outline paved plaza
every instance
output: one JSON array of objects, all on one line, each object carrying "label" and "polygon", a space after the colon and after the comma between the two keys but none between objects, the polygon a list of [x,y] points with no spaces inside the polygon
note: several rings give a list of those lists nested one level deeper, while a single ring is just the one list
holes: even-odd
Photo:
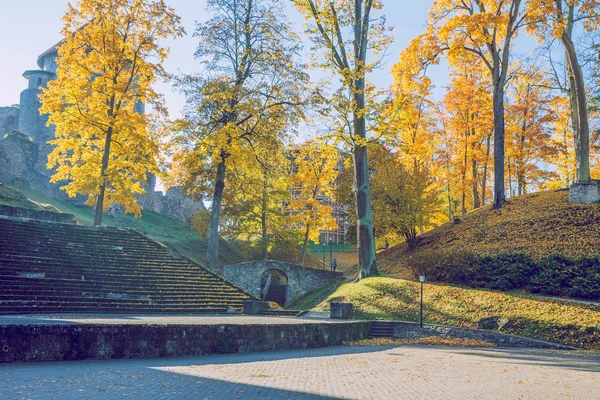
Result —
[{"label": "paved plaza", "polygon": [[337,347],[295,351],[156,359],[86,361],[0,365],[0,399],[7,399],[237,399],[309,399],[332,398],[377,399],[600,399],[600,355],[577,352],[501,349],[465,349],[410,346],[394,347],[385,346],[351,347]]}]

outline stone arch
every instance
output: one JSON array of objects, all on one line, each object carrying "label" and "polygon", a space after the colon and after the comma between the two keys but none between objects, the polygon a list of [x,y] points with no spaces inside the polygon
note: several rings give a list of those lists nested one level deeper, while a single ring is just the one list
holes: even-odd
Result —
[{"label": "stone arch", "polygon": [[286,274],[279,269],[272,268],[263,272],[261,279],[261,286],[260,291],[262,300],[274,302],[282,306],[285,304],[287,297],[288,278]]}]

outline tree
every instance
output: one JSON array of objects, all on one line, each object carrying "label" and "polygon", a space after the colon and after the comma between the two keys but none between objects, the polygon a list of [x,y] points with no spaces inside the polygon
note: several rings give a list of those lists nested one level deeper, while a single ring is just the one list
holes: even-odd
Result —
[{"label": "tree", "polygon": [[597,30],[600,25],[600,0],[555,0],[551,1],[529,0],[527,12],[529,22],[528,27],[528,32],[535,34],[538,40],[542,40],[548,36],[559,39],[564,46],[568,71],[568,91],[569,95],[575,144],[576,164],[576,183],[586,183],[591,180],[590,169],[589,139],[590,135],[586,89],[583,73],[573,39],[573,32],[576,24],[582,22],[583,28],[587,33]]},{"label": "tree", "polygon": [[51,180],[55,182],[67,181],[63,188],[70,197],[79,194],[89,195],[87,204],[95,204],[94,226],[102,223],[102,212],[112,204],[122,204],[126,212],[141,214],[134,195],[142,192],[147,173],[158,173],[159,139],[150,128],[151,117],[142,113],[144,104],[151,105],[156,115],[165,115],[162,97],[150,87],[159,76],[165,75],[160,63],[168,56],[168,48],[161,44],[162,40],[183,35],[183,30],[179,25],[180,18],[161,0],[80,0],[74,8],[70,3],[64,17],[63,40],[58,50],[57,78],[49,84],[40,96],[42,104],[40,113],[49,114],[48,125],[56,126],[56,139],[51,142],[56,146],[48,158],[48,167],[57,169]]},{"label": "tree", "polygon": [[[287,157],[289,151],[281,144],[275,144],[279,147],[255,149],[254,153],[247,152],[248,159],[244,162],[232,165],[229,174],[229,184],[230,190],[224,194],[223,209],[223,216],[230,224],[224,228],[224,235],[258,245],[261,259],[266,261],[269,257],[269,253],[275,242],[282,242],[289,243],[294,241],[286,226],[283,204],[290,199],[290,184],[291,164]],[[298,243],[297,239],[294,244]]]},{"label": "tree", "polygon": [[448,53],[450,61],[462,58],[465,52],[476,55],[487,67],[493,91],[494,145],[494,207],[499,209],[505,200],[505,175],[504,171],[505,151],[504,141],[505,137],[504,92],[510,64],[510,52],[513,39],[525,22],[525,17],[521,11],[522,0],[441,0],[435,2],[430,12],[430,25],[432,30],[427,37],[439,41],[438,48]]},{"label": "tree", "polygon": [[333,208],[326,202],[334,198],[335,188],[334,184],[338,175],[337,167],[340,159],[337,149],[322,139],[317,139],[302,144],[294,155],[294,172],[292,176],[292,187],[293,195],[285,212],[289,215],[288,222],[297,229],[303,231],[302,265],[305,265],[308,240],[317,242],[320,230],[330,230],[338,228],[333,213]]},{"label": "tree", "polygon": [[374,219],[377,235],[391,240],[395,235],[401,235],[407,243],[409,250],[415,249],[417,245],[418,228],[431,226],[438,212],[439,202],[438,194],[426,166],[416,170],[411,166],[407,169],[401,159],[401,152],[394,153],[384,146],[377,146],[373,149],[374,169],[372,182]]},{"label": "tree", "polygon": [[545,71],[537,65],[519,63],[515,68],[515,72],[509,83],[507,90],[508,105],[507,110],[508,121],[507,126],[507,159],[509,174],[509,191],[513,196],[512,179],[514,175],[517,188],[517,195],[526,194],[529,186],[538,186],[544,182],[553,178],[553,173],[546,170],[545,166],[554,162],[559,155],[560,148],[553,143],[553,131],[556,127],[557,119],[554,109],[555,97],[548,88],[551,84],[546,77]]},{"label": "tree", "polygon": [[275,0],[208,0],[207,7],[212,14],[211,19],[198,25],[195,34],[199,41],[196,57],[204,67],[202,74],[179,77],[177,86],[186,94],[187,104],[185,119],[178,122],[177,129],[173,180],[183,184],[188,192],[204,198],[212,198],[210,231],[208,237],[207,262],[210,269],[217,269],[219,225],[228,168],[249,159],[247,155],[262,147],[271,148],[291,132],[291,126],[301,117],[306,102],[304,89],[308,78],[297,61],[299,57],[300,41],[287,22],[281,3]]},{"label": "tree", "polygon": [[[358,279],[377,274],[370,191],[367,150],[368,139],[367,116],[369,112],[366,101],[366,92],[368,88],[365,76],[377,65],[377,61],[373,62],[366,61],[369,53],[375,54],[385,49],[390,40],[384,34],[386,28],[384,19],[373,19],[372,12],[382,8],[381,0],[333,0],[328,2],[311,0],[294,0],[294,4],[311,24],[308,30],[312,37],[316,49],[326,52],[325,60],[319,63],[321,67],[332,70],[339,77],[341,86],[340,91],[346,91],[350,99],[347,107],[352,113],[346,132],[352,147],[356,193],[356,203],[359,267],[360,271]],[[351,35],[349,40],[345,35]]]},{"label": "tree", "polygon": [[[448,196],[460,203],[460,214],[464,215],[467,211],[481,207],[486,202],[488,172],[491,168],[490,155],[491,139],[493,129],[491,86],[487,77],[486,65],[481,60],[466,52],[462,58],[455,60],[450,74],[452,78],[445,97],[442,101],[443,110],[446,114],[445,126],[441,134],[445,139],[444,157],[447,161]],[[452,216],[458,213],[456,209]]]}]

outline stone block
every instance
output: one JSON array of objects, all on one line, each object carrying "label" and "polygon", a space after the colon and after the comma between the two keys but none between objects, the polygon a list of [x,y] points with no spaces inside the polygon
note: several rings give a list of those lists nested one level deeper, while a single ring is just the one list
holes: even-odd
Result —
[{"label": "stone block", "polygon": [[269,310],[269,306],[267,302],[256,300],[245,300],[244,303],[244,314],[251,315],[258,315],[263,311]]},{"label": "stone block", "polygon": [[569,203],[578,204],[591,204],[600,202],[600,181],[596,180],[593,180],[587,183],[578,183],[571,185],[569,192]]},{"label": "stone block", "polygon": [[353,315],[353,309],[351,303],[341,303],[332,302],[330,305],[330,319],[351,319]]}]

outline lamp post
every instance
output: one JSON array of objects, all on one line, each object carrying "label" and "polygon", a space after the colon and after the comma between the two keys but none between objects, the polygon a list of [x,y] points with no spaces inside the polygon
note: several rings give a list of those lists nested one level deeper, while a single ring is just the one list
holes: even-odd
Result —
[{"label": "lamp post", "polygon": [[423,328],[423,289],[425,280],[425,276],[426,275],[422,274],[419,276],[419,280],[421,284],[420,299],[420,328]]},{"label": "lamp post", "polygon": [[329,240],[330,256],[330,269],[333,269],[333,265],[332,250],[332,236],[329,236]]},{"label": "lamp post", "polygon": [[[323,264],[326,265],[326,243],[324,240],[323,245]],[[326,238],[325,239],[326,241]]]}]

